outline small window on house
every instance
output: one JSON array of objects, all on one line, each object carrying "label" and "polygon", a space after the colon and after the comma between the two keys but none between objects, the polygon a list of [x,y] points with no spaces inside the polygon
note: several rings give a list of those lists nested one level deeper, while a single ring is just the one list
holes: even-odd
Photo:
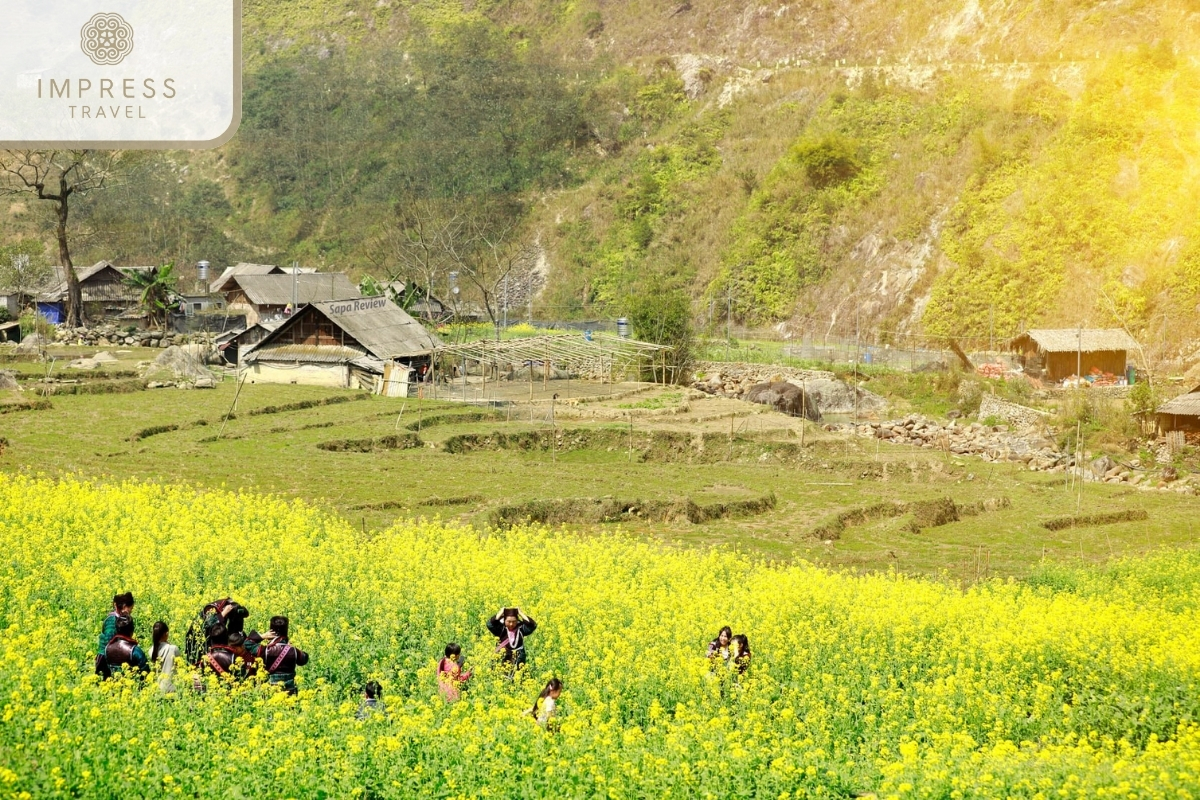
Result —
[{"label": "small window on house", "polygon": [[202,309],[202,303],[197,302],[192,304],[193,310],[194,310],[198,311]]}]

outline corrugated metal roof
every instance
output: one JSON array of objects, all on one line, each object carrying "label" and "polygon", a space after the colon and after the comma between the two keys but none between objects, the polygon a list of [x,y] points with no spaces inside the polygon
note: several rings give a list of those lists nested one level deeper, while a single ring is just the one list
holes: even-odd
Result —
[{"label": "corrugated metal roof", "polygon": [[[276,347],[272,342],[280,340],[292,325],[309,313],[319,314],[359,342],[368,353],[355,349],[355,358],[367,354],[385,361],[401,358],[425,355],[442,346],[442,342],[408,314],[384,297],[371,297],[329,302],[314,302],[305,309],[288,319],[275,331],[262,340],[254,352],[260,354]],[[326,353],[343,348],[335,346],[305,345],[304,353]]]},{"label": "corrugated metal roof", "polygon": [[1034,329],[1014,338],[1010,344],[1015,348],[1027,337],[1041,350],[1047,352],[1085,352],[1118,351],[1136,349],[1139,345],[1122,329],[1082,329],[1082,335],[1079,329]]},{"label": "corrugated metal roof", "polygon": [[442,346],[442,341],[402,309],[383,297],[373,297],[346,301],[312,303],[314,308],[352,336],[378,358],[385,360],[428,354],[434,349]]},{"label": "corrugated metal roof", "polygon": [[[129,272],[145,271],[153,267],[138,267],[118,268],[109,261],[103,260],[82,270],[76,267],[76,274],[80,284],[83,302],[97,302],[110,301],[139,302],[141,292],[125,283]],[[66,275],[65,268],[56,265],[54,269],[56,281],[53,287],[38,295],[39,300],[54,302],[64,300],[67,294]],[[92,281],[92,279],[109,269],[114,272],[113,280],[103,281]]]},{"label": "corrugated metal roof", "polygon": [[361,292],[344,273],[316,273],[292,275],[249,275],[237,276],[237,282],[252,304],[259,305],[285,306],[293,302],[293,281],[295,281],[295,293],[299,306],[319,301],[342,300],[361,297]]},{"label": "corrugated metal roof", "polygon": [[237,333],[229,340],[238,342],[240,347],[247,345],[251,347],[258,343],[282,324],[282,321],[267,321],[261,320],[256,323],[248,327]]},{"label": "corrugated metal roof", "polygon": [[1166,403],[1158,409],[1158,413],[1165,414],[1192,416],[1200,416],[1200,386],[1197,390],[1177,397]]},{"label": "corrugated metal roof", "polygon": [[278,265],[273,265],[239,262],[238,264],[226,268],[218,278],[210,283],[210,291],[215,292],[223,292],[225,283],[232,277],[240,275],[253,275],[282,274],[283,270]]},{"label": "corrugated metal roof", "polygon": [[308,363],[347,363],[363,357],[365,353],[360,349],[348,346],[328,346],[287,344],[275,345],[261,343],[243,357],[246,362],[261,361],[265,362]]}]

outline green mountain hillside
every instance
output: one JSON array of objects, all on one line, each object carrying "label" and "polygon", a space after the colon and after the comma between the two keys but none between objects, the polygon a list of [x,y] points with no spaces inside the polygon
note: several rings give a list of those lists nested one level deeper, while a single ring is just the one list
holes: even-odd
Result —
[{"label": "green mountain hillside", "polygon": [[[1037,324],[1124,325],[1160,354],[1175,353],[1200,331],[1200,223],[1196,212],[1200,147],[1200,1],[956,0],[769,2],[399,2],[395,0],[248,0],[245,5],[245,114],[237,139],[218,151],[145,156],[114,188],[88,198],[79,216],[78,260],[289,260],[377,275],[407,271],[399,252],[428,208],[451,220],[464,208],[506,219],[535,250],[542,280],[535,317],[618,315],[639,287],[675,283],[690,290],[698,320],[778,326],[792,332],[1000,336]],[[10,235],[39,233],[45,209],[11,205],[3,224]]]}]

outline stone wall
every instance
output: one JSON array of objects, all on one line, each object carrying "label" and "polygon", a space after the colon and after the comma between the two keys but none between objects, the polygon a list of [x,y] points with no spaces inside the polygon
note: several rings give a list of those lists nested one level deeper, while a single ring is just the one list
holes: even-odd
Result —
[{"label": "stone wall", "polygon": [[977,416],[981,420],[993,418],[1018,427],[1025,427],[1041,425],[1047,423],[1051,417],[1049,413],[1021,405],[1002,400],[990,394],[984,394],[982,398]]},{"label": "stone wall", "polygon": [[148,330],[139,329],[131,332],[128,328],[112,324],[103,324],[98,326],[73,328],[61,326],[55,332],[55,342],[62,345],[148,347],[166,348],[175,345],[192,343],[210,344],[215,340],[216,335],[211,333],[178,334],[170,331]]}]

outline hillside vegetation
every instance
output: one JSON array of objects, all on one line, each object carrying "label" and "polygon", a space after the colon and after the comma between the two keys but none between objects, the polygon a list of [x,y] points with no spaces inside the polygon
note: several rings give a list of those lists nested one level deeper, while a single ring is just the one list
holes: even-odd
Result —
[{"label": "hillside vegetation", "polygon": [[[258,1],[245,4],[245,113],[238,137],[218,152],[147,155],[119,186],[88,198],[79,218],[79,261],[301,260],[319,267],[396,273],[395,233],[410,229],[412,201],[437,201],[448,214],[485,203],[520,222],[522,235],[538,246],[546,283],[534,313],[551,317],[616,315],[645,281],[687,288],[701,322],[732,316],[749,325],[788,323],[792,330],[867,330],[947,336],[1004,335],[1033,324],[1122,325],[1165,355],[1194,335],[1200,294],[1200,237],[1196,213],[1200,67],[1194,47],[1200,15],[1197,0],[1002,3],[997,0],[785,3],[409,2],[350,0]],[[11,234],[39,234],[46,211],[24,203],[10,206],[2,225]]]}]

